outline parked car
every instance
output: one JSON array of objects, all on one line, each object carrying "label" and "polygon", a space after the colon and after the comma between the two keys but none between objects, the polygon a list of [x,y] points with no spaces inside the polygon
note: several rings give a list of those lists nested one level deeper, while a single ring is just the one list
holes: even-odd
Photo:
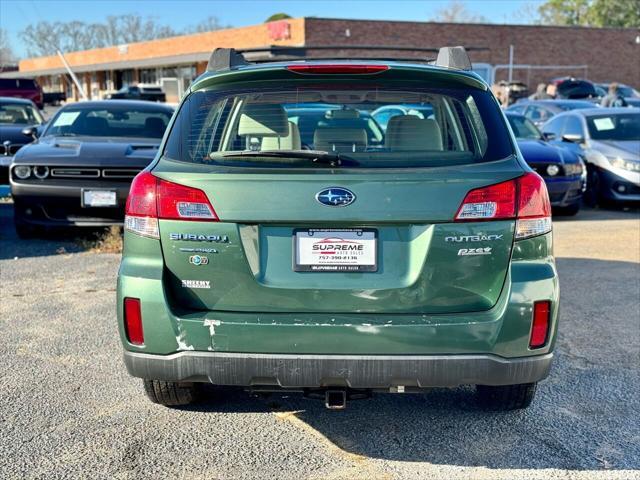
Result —
[{"label": "parked car", "polygon": [[[624,99],[626,106],[633,107],[640,107],[640,92],[633,88],[629,86],[624,84],[618,83],[618,92]],[[601,96],[605,96],[608,92],[610,83],[599,83],[595,86],[600,89],[598,93],[602,92]]]},{"label": "parked car", "polygon": [[105,99],[118,99],[141,100],[160,102],[166,102],[166,96],[161,87],[154,85],[140,85],[134,85],[126,86],[116,92],[107,95]]},{"label": "parked car", "polygon": [[49,105],[58,105],[67,100],[66,93],[60,91],[56,92],[43,92],[43,100],[44,104]]},{"label": "parked car", "polygon": [[414,115],[420,118],[431,118],[433,115],[433,108],[431,104],[427,103],[423,104],[391,105],[387,105],[380,107],[372,112],[371,115],[385,132],[389,122],[392,117],[402,115]]},{"label": "parked car", "polygon": [[588,99],[594,102],[598,100],[598,93],[596,90],[594,83],[584,79],[578,79],[571,77],[560,77],[552,80],[551,83],[556,86],[556,99]]},{"label": "parked car", "polygon": [[554,143],[570,148],[584,159],[588,169],[587,189],[585,200],[592,205],[598,204],[640,202],[640,109],[623,107],[602,109],[576,110],[558,115],[543,126],[543,134]]},{"label": "parked car", "polygon": [[14,156],[22,146],[31,141],[22,132],[25,127],[39,127],[44,123],[44,119],[35,104],[30,100],[8,97],[0,97],[0,185],[7,185],[9,182],[9,166]]},{"label": "parked car", "polygon": [[574,215],[578,213],[580,207],[583,192],[586,188],[586,167],[580,157],[571,150],[547,143],[538,129],[529,119],[522,115],[506,112],[506,116],[517,140],[518,145],[525,160],[533,170],[541,176],[545,181],[554,213],[569,215]]},{"label": "parked car", "polygon": [[[257,391],[301,391],[312,397],[323,397],[328,408],[344,408],[348,400],[369,395],[372,391],[408,393],[431,387],[475,384],[479,400],[493,408],[525,408],[533,399],[537,383],[549,374],[557,328],[558,280],[552,252],[551,209],[545,183],[522,159],[500,108],[485,82],[473,72],[463,47],[442,48],[434,65],[379,61],[311,60],[252,65],[231,48],[213,52],[207,71],[195,81],[181,104],[155,162],[134,178],[126,207],[124,250],[118,279],[117,314],[126,367],[131,375],[142,378],[150,401],[166,405],[188,404],[197,396],[199,382],[245,387]],[[407,115],[392,117],[382,143],[369,143],[366,127],[318,126],[305,149],[291,105],[302,111],[316,109],[369,113],[385,105],[407,105],[425,102],[433,104],[434,119]]]},{"label": "parked car", "polygon": [[22,98],[30,100],[41,110],[44,106],[42,89],[34,79],[16,78],[0,78],[0,97],[7,97]]},{"label": "parked car", "polygon": [[[19,150],[10,167],[11,192],[14,199],[14,220],[17,233],[21,238],[42,234],[45,227],[90,226],[94,227],[123,224],[124,206],[132,178],[150,163],[154,156],[173,111],[168,106],[146,102],[118,101],[93,101],[69,104],[61,108],[49,122],[37,140]],[[37,137],[36,128],[26,129],[25,134]]]},{"label": "parked car", "polygon": [[507,108],[505,111],[517,114],[522,114],[534,123],[539,128],[551,118],[555,115],[567,111],[577,109],[594,108],[594,103],[589,101],[581,100],[532,100],[524,99]]}]

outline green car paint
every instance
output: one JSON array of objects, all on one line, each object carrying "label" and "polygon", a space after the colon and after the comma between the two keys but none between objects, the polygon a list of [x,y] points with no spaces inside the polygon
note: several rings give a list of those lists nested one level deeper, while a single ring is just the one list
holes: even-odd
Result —
[{"label": "green car paint", "polygon": [[[253,358],[262,354],[271,359],[346,358],[357,361],[380,356],[442,360],[478,356],[502,362],[552,358],[558,321],[559,289],[550,231],[523,239],[516,239],[517,219],[509,218],[487,221],[454,221],[469,191],[517,179],[529,172],[502,117],[492,128],[505,130],[506,146],[513,154],[497,160],[392,168],[310,168],[294,166],[264,169],[259,165],[218,165],[210,161],[186,162],[168,156],[168,138],[182,127],[176,117],[189,108],[189,97],[203,92],[266,91],[277,85],[306,89],[324,81],[338,91],[356,83],[363,90],[371,79],[356,75],[308,77],[288,72],[285,65],[259,65],[216,74],[206,74],[194,82],[173,119],[154,163],[147,169],[155,178],[204,192],[220,221],[158,219],[159,239],[125,231],[124,251],[118,278],[118,324],[129,372],[138,377],[176,381],[216,381],[212,371],[239,368],[219,358]],[[374,272],[301,272],[292,267],[295,254],[294,232],[298,229],[355,229],[375,229],[377,236],[377,266]],[[431,67],[394,64],[375,81],[437,90],[451,88],[490,92],[474,74]],[[534,302],[550,302],[549,330],[543,347],[530,348]],[[123,305],[125,298],[140,299],[144,344],[129,342]],[[356,202],[343,208],[330,208],[315,199],[318,192],[333,185],[356,193]],[[178,354],[192,356],[201,370],[189,377],[176,373],[180,366],[156,367],[153,359],[162,359],[167,366]],[[250,383],[310,388],[323,385],[283,382],[276,373],[268,378],[256,371]],[[538,381],[548,373],[548,362],[537,374],[510,375],[511,383]],[[466,377],[454,378],[446,384],[468,383]],[[504,379],[487,379],[488,385],[509,383]],[[326,386],[340,375],[327,374]]]}]

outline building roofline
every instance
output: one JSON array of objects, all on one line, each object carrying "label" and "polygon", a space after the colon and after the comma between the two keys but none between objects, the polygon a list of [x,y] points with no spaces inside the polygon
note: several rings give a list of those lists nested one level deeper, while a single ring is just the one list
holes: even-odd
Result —
[{"label": "building roofline", "polygon": [[402,20],[368,19],[353,19],[337,17],[336,18],[328,17],[318,17],[312,16],[310,17],[301,17],[306,20],[335,21],[340,21],[358,23],[365,22],[394,23],[444,25],[486,26],[495,27],[510,27],[558,29],[607,30],[632,31],[640,32],[640,27],[601,27],[573,25],[548,25],[532,24],[477,22],[450,22],[428,21]]}]

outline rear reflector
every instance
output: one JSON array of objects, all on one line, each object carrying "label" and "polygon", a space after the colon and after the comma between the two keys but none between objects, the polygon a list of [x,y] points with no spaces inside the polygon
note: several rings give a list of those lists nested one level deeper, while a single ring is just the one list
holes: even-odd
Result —
[{"label": "rear reflector", "polygon": [[530,348],[540,348],[546,344],[548,335],[550,320],[550,301],[541,301],[534,303],[532,327],[529,345]]},{"label": "rear reflector", "polygon": [[140,300],[136,298],[124,298],[124,324],[127,338],[130,343],[136,345],[144,345],[144,339],[141,314],[141,309]]},{"label": "rear reflector", "polygon": [[497,184],[472,190],[465,197],[455,217],[455,222],[482,221],[489,221],[505,219],[517,219],[515,236],[516,240],[527,238],[551,231],[551,207],[546,187],[542,178],[532,171],[518,178]]},{"label": "rear reflector", "polygon": [[211,221],[219,220],[213,208],[206,195],[202,190],[170,182],[157,178],[149,172],[143,171],[134,178],[126,204],[125,217],[125,229],[137,234],[153,238],[159,238],[158,219]]},{"label": "rear reflector", "polygon": [[388,65],[374,65],[352,64],[325,64],[313,65],[304,64],[300,65],[291,65],[286,68],[293,72],[303,74],[373,74],[380,73],[389,69]]}]

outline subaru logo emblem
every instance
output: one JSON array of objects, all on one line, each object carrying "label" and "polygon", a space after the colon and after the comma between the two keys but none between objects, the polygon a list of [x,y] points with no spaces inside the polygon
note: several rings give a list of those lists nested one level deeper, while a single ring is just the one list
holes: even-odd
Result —
[{"label": "subaru logo emblem", "polygon": [[356,198],[355,194],[349,190],[338,187],[332,187],[323,190],[317,193],[315,198],[320,203],[327,206],[342,207],[352,204]]}]

